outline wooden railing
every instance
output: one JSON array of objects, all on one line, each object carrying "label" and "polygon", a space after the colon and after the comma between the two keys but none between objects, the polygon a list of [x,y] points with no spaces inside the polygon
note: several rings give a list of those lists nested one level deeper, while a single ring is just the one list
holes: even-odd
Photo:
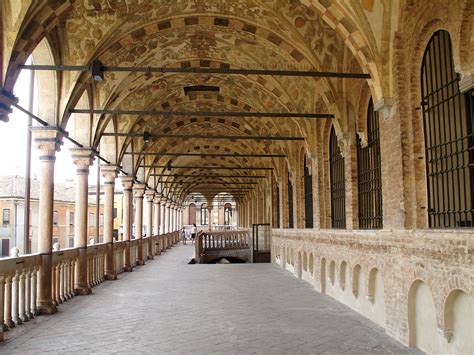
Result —
[{"label": "wooden railing", "polygon": [[195,248],[195,257],[198,262],[204,254],[208,251],[224,250],[247,249],[250,247],[249,242],[249,231],[239,231],[221,231],[199,232],[196,237]]},{"label": "wooden railing", "polygon": [[[37,254],[0,259],[0,341],[3,340],[3,327],[11,328],[33,318],[38,314],[37,305],[38,272],[41,264],[41,255]],[[74,297],[75,267],[79,254],[79,248],[66,249],[53,251],[52,258],[51,284],[52,292],[52,300],[54,304],[58,305]],[[105,263],[107,248],[107,244],[92,244],[87,247],[87,282],[90,287],[94,287],[101,283],[105,280]],[[143,254],[144,259],[157,255],[179,242],[179,231],[143,238],[142,242]],[[127,246],[125,241],[119,241],[113,243],[113,250],[114,270],[117,275],[124,271],[124,263]],[[133,239],[130,243],[130,259],[132,266],[136,265],[138,250],[138,241]]]}]

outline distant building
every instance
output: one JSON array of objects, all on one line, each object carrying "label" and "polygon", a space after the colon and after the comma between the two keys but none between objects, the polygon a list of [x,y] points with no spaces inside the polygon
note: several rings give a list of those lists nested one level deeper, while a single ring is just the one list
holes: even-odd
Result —
[{"label": "distant building", "polygon": [[[0,176],[0,208],[1,214],[0,219],[0,257],[4,257],[9,255],[9,251],[12,247],[16,247],[23,251],[24,235],[24,214],[25,178],[20,176]],[[75,189],[73,183],[68,182],[67,184],[55,184],[53,215],[53,243],[59,243],[60,248],[66,248],[73,247],[74,243],[74,220],[75,198]],[[38,216],[39,180],[31,179],[30,229],[29,234],[30,249],[32,253],[37,253]],[[96,238],[96,210],[95,195],[89,194],[89,215],[88,219],[89,233],[89,240]],[[99,211],[99,242],[101,242],[103,237],[103,205],[101,204]]]}]

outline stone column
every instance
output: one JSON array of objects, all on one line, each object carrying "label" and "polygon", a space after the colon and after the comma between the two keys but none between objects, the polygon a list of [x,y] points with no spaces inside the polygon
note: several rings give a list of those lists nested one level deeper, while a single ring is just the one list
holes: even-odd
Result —
[{"label": "stone column", "polygon": [[52,300],[52,237],[53,221],[54,175],[55,152],[58,150],[61,143],[62,134],[55,127],[32,127],[32,131],[36,148],[40,151],[41,170],[40,175],[39,208],[38,245],[38,252],[41,257],[41,262],[38,274],[38,283],[37,298],[38,312],[41,314],[52,314],[58,311]]},{"label": "stone column", "polygon": [[161,211],[160,198],[158,193],[156,193],[153,201],[154,209],[154,220],[153,225],[154,231],[154,235],[157,235],[157,243],[156,254],[159,255],[161,254],[161,240],[159,236],[160,235]]},{"label": "stone column", "polygon": [[176,218],[177,216],[176,203],[173,203],[171,207],[172,209],[172,223],[171,221],[172,227],[172,231],[176,231],[177,229],[177,222]]},{"label": "stone column", "polygon": [[134,178],[129,176],[125,176],[121,178],[123,189],[123,240],[125,241],[124,260],[124,271],[131,272],[132,270],[130,259],[130,245],[132,226],[131,222],[132,202],[132,189]]},{"label": "stone column", "polygon": [[166,219],[165,214],[166,208],[165,206],[166,202],[166,198],[163,197],[159,200],[161,201],[160,208],[160,234],[165,234],[165,229]]},{"label": "stone column", "polygon": [[147,204],[147,211],[146,215],[147,231],[146,233],[148,238],[147,259],[151,260],[151,259],[155,258],[153,256],[153,244],[152,246],[153,237],[152,239],[153,233],[153,202],[155,194],[154,190],[149,189],[145,192],[145,196]]},{"label": "stone column", "polygon": [[91,293],[91,288],[87,282],[88,270],[87,250],[88,236],[88,185],[89,167],[92,163],[94,157],[91,148],[72,148],[70,150],[73,161],[76,166],[76,183],[75,202],[74,225],[74,246],[78,251],[78,257],[75,266],[75,278],[74,291],[76,295],[87,295]]},{"label": "stone column", "polygon": [[208,228],[210,232],[212,229],[212,213],[213,209],[212,207],[208,207],[208,226],[209,224]]},{"label": "stone column", "polygon": [[133,185],[133,191],[135,202],[135,237],[137,240],[137,265],[144,265],[143,250],[142,246],[143,226],[143,198],[145,190],[146,184],[138,183]]},{"label": "stone column", "polygon": [[165,220],[164,233],[169,233],[170,231],[170,202],[168,201],[166,201],[165,206]]},{"label": "stone column", "polygon": [[113,245],[114,215],[114,196],[115,180],[117,176],[117,166],[113,165],[102,165],[101,168],[102,175],[105,179],[104,186],[104,241],[106,245],[105,264],[105,278],[108,280],[116,280],[115,267],[113,251]]}]

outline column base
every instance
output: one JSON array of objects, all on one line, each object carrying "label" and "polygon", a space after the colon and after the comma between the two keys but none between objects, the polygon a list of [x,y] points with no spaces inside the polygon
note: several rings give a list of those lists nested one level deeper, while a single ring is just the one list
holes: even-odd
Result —
[{"label": "column base", "polygon": [[154,256],[152,255],[148,255],[147,258],[149,260],[153,260],[154,258]]},{"label": "column base", "polygon": [[92,289],[88,286],[83,286],[85,287],[79,287],[74,289],[75,296],[76,295],[88,295],[92,293]]},{"label": "column base", "polygon": [[114,273],[106,273],[104,276],[105,280],[117,280],[117,275]]},{"label": "column base", "polygon": [[132,272],[133,270],[131,266],[124,266],[123,268],[124,272]]},{"label": "column base", "polygon": [[146,264],[145,263],[143,260],[138,260],[136,261],[137,265],[141,266]]},{"label": "column base", "polygon": [[11,328],[15,327],[15,323],[12,321],[8,321],[2,324],[2,328],[3,332],[7,331]]},{"label": "column base", "polygon": [[58,311],[57,307],[53,304],[52,303],[48,304],[39,304],[37,307],[38,314],[43,315],[51,315],[57,313]]},{"label": "column base", "polygon": [[15,325],[19,325],[23,324],[22,320],[19,318],[15,318],[14,320],[13,318],[13,323],[14,321]]}]

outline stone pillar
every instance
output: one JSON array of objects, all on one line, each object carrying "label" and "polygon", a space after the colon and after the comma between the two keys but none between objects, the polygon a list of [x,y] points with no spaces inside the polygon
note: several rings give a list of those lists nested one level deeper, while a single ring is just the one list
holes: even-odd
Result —
[{"label": "stone pillar", "polygon": [[171,209],[172,207],[172,231],[176,231],[177,229],[177,208],[176,203],[173,203]]},{"label": "stone pillar", "polygon": [[88,283],[87,279],[88,273],[87,247],[88,241],[88,185],[89,167],[92,163],[94,157],[91,148],[72,148],[70,150],[73,161],[76,166],[76,183],[75,202],[74,225],[74,246],[78,251],[78,257],[75,266],[75,278],[74,291],[76,295],[87,295],[91,293],[91,288]]},{"label": "stone pillar", "polygon": [[155,194],[154,190],[148,189],[145,193],[146,202],[147,202],[146,224],[147,231],[146,233],[148,238],[147,259],[150,260],[154,258],[153,255],[153,244],[152,246],[153,237],[152,239],[153,233],[153,202]]},{"label": "stone pillar", "polygon": [[144,265],[144,261],[142,244],[143,228],[143,198],[145,190],[146,184],[138,183],[133,185],[133,191],[135,203],[135,239],[137,239],[137,265]]},{"label": "stone pillar", "polygon": [[170,231],[170,202],[168,201],[166,201],[165,208],[165,233],[169,233]]},{"label": "stone pillar", "polygon": [[213,209],[212,207],[208,207],[208,228],[210,232],[212,229],[212,219],[213,221],[212,215]]},{"label": "stone pillar", "polygon": [[130,244],[132,228],[131,220],[132,204],[132,189],[134,178],[129,176],[125,176],[121,178],[123,189],[123,240],[125,241],[124,260],[124,271],[130,272],[132,269],[130,261]]},{"label": "stone pillar", "polygon": [[40,175],[39,208],[38,247],[38,252],[41,257],[41,263],[38,275],[38,287],[37,298],[38,310],[40,314],[52,314],[58,311],[52,300],[52,236],[53,222],[52,218],[53,214],[54,184],[54,172],[55,154],[61,144],[62,135],[55,127],[32,127],[32,131],[36,148],[40,151],[41,170]]},{"label": "stone pillar", "polygon": [[161,201],[160,208],[160,234],[164,234],[165,232],[165,226],[166,222],[165,213],[166,209],[165,206],[166,202],[166,198],[163,197],[159,200]]},{"label": "stone pillar", "polygon": [[160,233],[161,223],[161,207],[160,203],[161,199],[158,193],[156,193],[153,201],[154,209],[154,220],[153,225],[154,231],[154,235],[157,235],[157,243],[156,254],[159,255],[161,254],[161,237],[159,237]]},{"label": "stone pillar", "polygon": [[104,186],[104,234],[104,243],[106,244],[105,265],[105,278],[108,280],[116,280],[117,278],[115,271],[113,248],[114,215],[114,196],[115,180],[117,176],[117,166],[113,165],[102,165],[101,168],[102,175],[105,179]]}]

